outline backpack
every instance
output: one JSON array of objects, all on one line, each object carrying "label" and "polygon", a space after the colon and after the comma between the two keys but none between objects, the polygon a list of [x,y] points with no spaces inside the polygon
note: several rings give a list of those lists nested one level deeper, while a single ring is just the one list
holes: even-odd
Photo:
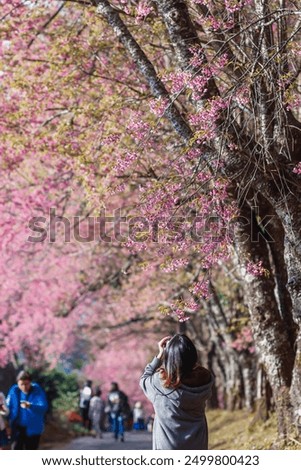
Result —
[{"label": "backpack", "polygon": [[117,390],[118,391],[114,391],[109,394],[109,400],[110,404],[111,412],[118,414],[121,414],[125,416],[128,416],[130,409],[128,402],[128,398],[124,392]]}]

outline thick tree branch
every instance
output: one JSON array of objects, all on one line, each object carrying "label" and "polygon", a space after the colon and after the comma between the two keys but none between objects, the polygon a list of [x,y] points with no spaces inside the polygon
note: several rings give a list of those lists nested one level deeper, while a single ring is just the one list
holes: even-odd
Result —
[{"label": "thick tree branch", "polygon": [[107,21],[107,22],[112,28],[117,38],[123,45],[129,55],[136,65],[139,71],[148,83],[153,96],[166,102],[165,115],[170,121],[177,132],[187,144],[192,137],[193,132],[185,120],[181,115],[176,106],[172,101],[163,83],[159,78],[153,65],[149,60],[120,17],[118,13],[110,4],[107,0],[95,0],[94,3],[97,7],[97,13]]}]

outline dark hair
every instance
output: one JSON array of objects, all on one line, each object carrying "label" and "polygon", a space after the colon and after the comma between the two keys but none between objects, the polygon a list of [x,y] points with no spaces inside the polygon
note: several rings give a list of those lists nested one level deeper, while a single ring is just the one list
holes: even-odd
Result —
[{"label": "dark hair", "polygon": [[192,341],[184,334],[175,334],[167,344],[163,358],[162,367],[160,370],[163,381],[163,385],[168,388],[173,387],[178,387],[185,375],[191,372],[197,363],[198,359],[198,353]]},{"label": "dark hair", "polygon": [[111,382],[111,389],[109,390],[113,391],[117,391],[119,390],[119,386],[118,386],[117,382]]},{"label": "dark hair", "polygon": [[17,383],[20,380],[27,380],[31,381],[32,378],[30,373],[27,371],[23,370],[19,372],[16,379]]}]

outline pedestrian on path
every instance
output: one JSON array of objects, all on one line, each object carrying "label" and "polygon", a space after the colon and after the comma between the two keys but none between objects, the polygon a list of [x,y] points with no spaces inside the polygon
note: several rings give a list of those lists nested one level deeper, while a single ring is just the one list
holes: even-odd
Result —
[{"label": "pedestrian on path", "polygon": [[92,383],[94,383],[90,380],[87,380],[85,384],[81,390],[80,391],[79,403],[80,413],[81,414],[83,427],[89,430],[91,430],[92,424],[91,426],[91,421],[89,418],[89,408],[90,402],[92,395]]},{"label": "pedestrian on path", "polygon": [[133,411],[133,428],[136,430],[144,430],[145,428],[145,421],[143,405],[141,401],[137,401],[134,406]]},{"label": "pedestrian on path", "polygon": [[101,429],[103,421],[104,415],[104,403],[101,397],[102,392],[100,388],[98,386],[95,390],[95,392],[90,401],[89,408],[89,418],[91,421],[92,425],[92,429],[94,433],[95,437],[100,438],[102,437],[102,431]]},{"label": "pedestrian on path", "polygon": [[120,437],[120,442],[124,442],[125,420],[128,417],[130,409],[128,402],[128,397],[123,391],[119,390],[119,386],[116,382],[112,382],[110,392],[108,398],[108,402],[111,422],[114,436],[117,441]]},{"label": "pedestrian on path", "polygon": [[46,396],[44,391],[39,384],[32,382],[31,375],[26,371],[21,371],[17,377],[17,383],[10,388],[6,401],[9,411],[9,421],[12,434],[12,450],[34,450],[38,449],[40,438],[44,428],[44,417],[48,407]]},{"label": "pedestrian on path", "polygon": [[213,383],[213,376],[208,370],[199,364],[197,351],[191,340],[185,334],[177,334],[172,337],[166,336],[158,342],[159,353],[146,367],[140,381],[140,386],[155,408],[155,416],[153,430],[153,449],[167,450],[171,449],[194,450],[208,450],[208,431],[205,410],[206,402],[210,396]]}]

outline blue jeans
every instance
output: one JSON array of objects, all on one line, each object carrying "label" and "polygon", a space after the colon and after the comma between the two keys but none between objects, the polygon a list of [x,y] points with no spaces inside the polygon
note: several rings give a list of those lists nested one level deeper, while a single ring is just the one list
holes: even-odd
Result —
[{"label": "blue jeans", "polygon": [[111,414],[112,424],[112,429],[116,440],[119,436],[122,437],[124,436],[124,420],[123,416],[113,413]]}]

